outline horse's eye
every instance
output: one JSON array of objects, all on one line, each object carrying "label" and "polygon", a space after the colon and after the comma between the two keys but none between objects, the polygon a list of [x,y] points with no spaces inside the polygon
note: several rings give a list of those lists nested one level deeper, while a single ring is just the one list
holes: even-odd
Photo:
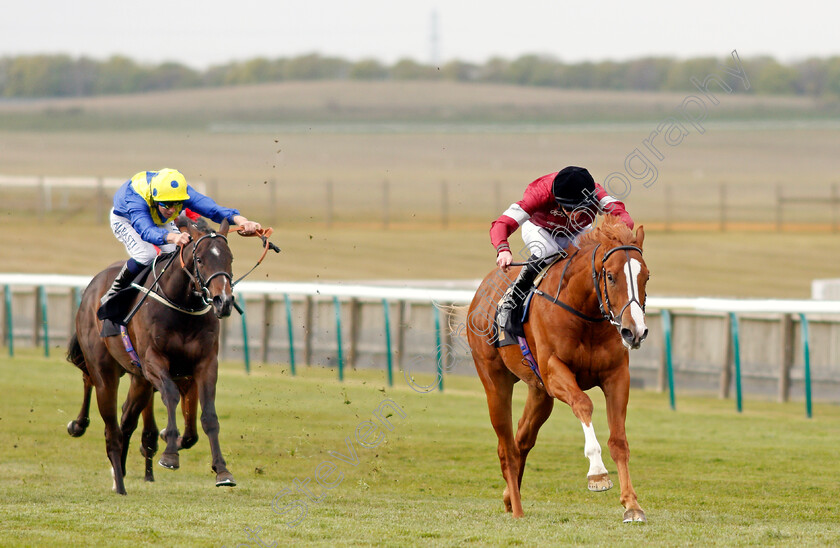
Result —
[{"label": "horse's eye", "polygon": [[196,262],[200,264],[202,263],[202,262],[201,258],[196,258]]},{"label": "horse's eye", "polygon": [[607,278],[610,283],[615,283],[614,277],[613,277],[612,273],[608,272],[607,274]]}]

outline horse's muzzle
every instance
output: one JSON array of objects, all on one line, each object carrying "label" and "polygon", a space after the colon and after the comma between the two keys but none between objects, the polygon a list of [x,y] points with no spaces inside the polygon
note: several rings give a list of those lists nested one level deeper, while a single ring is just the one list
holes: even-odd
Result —
[{"label": "horse's muzzle", "polygon": [[635,331],[625,327],[620,330],[621,336],[626,347],[633,349],[638,349],[646,338],[648,334],[648,329],[645,328],[641,331]]},{"label": "horse's muzzle", "polygon": [[225,297],[218,295],[213,297],[212,301],[214,313],[217,318],[224,318],[230,316],[232,311],[233,301],[232,297]]}]

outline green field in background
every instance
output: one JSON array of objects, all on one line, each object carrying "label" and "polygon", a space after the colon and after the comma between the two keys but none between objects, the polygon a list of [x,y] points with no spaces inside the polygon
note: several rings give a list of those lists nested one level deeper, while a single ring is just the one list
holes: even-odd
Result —
[{"label": "green field in background", "polygon": [[[840,269],[835,258],[840,256],[840,238],[830,233],[668,232],[648,231],[645,241],[645,258],[651,274],[647,293],[656,296],[718,296],[764,298],[809,298],[811,279],[838,277]],[[270,253],[248,279],[275,281],[357,281],[402,280],[408,285],[423,285],[416,280],[478,280],[495,267],[495,253],[490,244],[487,228],[466,227],[420,230],[397,229],[385,231],[371,228],[341,227],[327,230],[323,227],[279,226],[272,239],[283,251],[278,255]],[[91,276],[115,260],[125,260],[125,251],[105,224],[48,220],[40,222],[0,217],[0,229],[4,243],[0,248],[0,265],[3,272],[75,274]],[[229,238],[235,258],[234,275],[244,274],[257,260],[261,252],[259,240],[237,237]],[[520,249],[521,241],[517,236],[511,240],[515,248]]]},{"label": "green field in background", "polygon": [[[561,90],[442,82],[299,82],[98,98],[0,101],[0,175],[108,177],[127,178],[138,171],[169,166],[182,170],[190,181],[199,182],[220,202],[278,229],[274,238],[284,253],[269,258],[252,279],[288,280],[479,279],[494,265],[487,232],[490,224],[534,178],[570,164],[586,165],[598,181],[625,168],[625,160],[668,118],[680,119],[689,132],[678,146],[659,145],[664,158],[656,162],[657,180],[648,187],[636,181],[625,202],[636,222],[650,228],[645,254],[653,274],[649,294],[808,298],[811,279],[840,277],[840,237],[830,231],[840,212],[827,198],[838,183],[836,151],[840,149],[840,136],[832,105],[816,99],[719,94],[720,104],[709,108],[703,134],[682,118],[678,108],[685,94]],[[0,186],[0,271],[92,274],[125,255],[102,218],[111,198],[88,191],[51,190],[49,211],[45,211],[40,190]],[[778,189],[789,195],[816,199],[787,207],[783,213],[784,232],[774,232]],[[251,242],[235,243],[236,271],[245,272],[256,253]],[[671,232],[663,231],[667,222],[687,224]],[[731,203],[725,211],[720,210],[721,195]]]},{"label": "green field in background", "polygon": [[[748,400],[744,414],[736,414],[732,402],[680,395],[677,412],[670,411],[666,395],[636,390],[631,393],[627,426],[633,482],[649,520],[645,526],[622,524],[618,488],[599,494],[586,491],[587,462],[579,423],[565,404],[558,404],[529,458],[523,485],[524,519],[515,521],[503,511],[501,479],[494,436],[479,380],[472,377],[448,376],[444,393],[421,394],[409,389],[399,373],[389,388],[382,373],[368,370],[347,371],[345,383],[335,381],[335,370],[302,367],[294,378],[284,364],[257,365],[247,377],[238,363],[222,365],[217,402],[224,456],[239,485],[231,489],[214,488],[206,436],[181,456],[181,470],[172,472],[155,465],[156,483],[143,483],[138,430],[128,455],[127,497],[113,495],[100,419],[94,402],[89,431],[80,439],[68,437],[64,425],[79,412],[82,385],[79,371],[59,357],[44,359],[32,351],[0,359],[0,382],[7,389],[0,403],[0,445],[3,449],[0,497],[4,526],[3,545],[232,546],[249,542],[247,528],[258,532],[265,544],[320,546],[439,546],[532,544],[612,546],[687,545],[722,546],[811,546],[840,544],[837,493],[840,483],[834,463],[840,407],[816,404],[813,419],[806,419],[801,405]],[[337,463],[343,480],[318,503],[308,504],[306,517],[293,529],[270,506],[275,495],[310,476],[334,452],[347,453],[347,440],[387,397],[406,414],[389,416],[393,428],[378,447],[367,449],[356,444],[358,464]],[[593,389],[594,423],[609,471],[616,473],[605,446],[608,436],[602,393]],[[518,386],[513,408],[520,414],[525,390]],[[158,421],[165,416],[156,395]],[[313,495],[323,494],[312,478]]]}]

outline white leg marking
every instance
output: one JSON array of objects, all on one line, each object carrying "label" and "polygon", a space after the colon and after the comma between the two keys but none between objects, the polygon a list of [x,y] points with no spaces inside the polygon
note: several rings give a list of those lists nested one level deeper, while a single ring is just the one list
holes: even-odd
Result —
[{"label": "white leg marking", "polygon": [[582,427],[585,435],[585,445],[584,454],[590,461],[590,466],[588,476],[608,473],[601,456],[601,447],[597,440],[593,426],[582,423]]},{"label": "white leg marking", "polygon": [[111,471],[112,479],[112,491],[116,492],[117,490],[117,486],[115,478],[115,471],[113,467],[113,465],[110,470]]},{"label": "white leg marking", "polygon": [[[625,277],[627,281],[628,289],[628,299],[633,299],[634,294],[637,300],[641,300],[643,297],[639,292],[639,287],[638,278],[641,272],[641,263],[636,259],[630,259],[625,265]],[[638,303],[634,302],[629,306],[636,330],[636,335],[640,337],[647,328],[646,326],[644,313],[641,307]]]}]

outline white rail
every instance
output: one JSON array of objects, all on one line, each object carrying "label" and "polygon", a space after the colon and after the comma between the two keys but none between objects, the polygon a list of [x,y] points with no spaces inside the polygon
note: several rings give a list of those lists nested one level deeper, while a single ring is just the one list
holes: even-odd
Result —
[{"label": "white rail", "polygon": [[[475,290],[384,286],[353,283],[311,283],[244,281],[236,286],[236,292],[248,295],[294,295],[354,298],[365,300],[403,300],[415,302],[433,302],[457,304],[468,304],[473,298]],[[661,297],[648,297],[646,305],[649,309],[749,313],[771,313],[840,314],[840,301],[776,299],[740,299]],[[71,287],[85,288],[92,277],[46,274],[0,273],[0,285],[20,286]]]}]

